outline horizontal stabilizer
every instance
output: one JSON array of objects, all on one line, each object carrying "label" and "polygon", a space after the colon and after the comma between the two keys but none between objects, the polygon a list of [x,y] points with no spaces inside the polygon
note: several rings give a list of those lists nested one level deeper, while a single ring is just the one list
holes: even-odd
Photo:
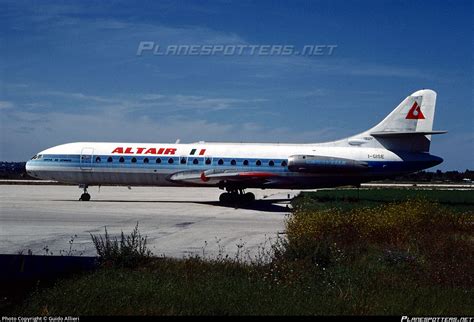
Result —
[{"label": "horizontal stabilizer", "polygon": [[380,131],[376,132],[373,132],[369,134],[375,137],[403,137],[415,135],[429,135],[444,134],[448,132],[446,131]]},{"label": "horizontal stabilizer", "polygon": [[433,126],[436,102],[436,93],[432,90],[425,89],[414,92],[407,97],[386,117],[377,125],[366,131],[345,139],[344,143],[351,146],[362,146],[365,148],[382,148],[394,151],[421,152],[429,152],[432,135],[446,133],[446,131],[433,131]]}]

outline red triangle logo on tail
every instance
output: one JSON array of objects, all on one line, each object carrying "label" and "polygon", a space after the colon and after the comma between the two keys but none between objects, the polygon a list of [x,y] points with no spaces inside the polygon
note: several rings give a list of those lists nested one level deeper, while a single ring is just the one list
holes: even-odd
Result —
[{"label": "red triangle logo on tail", "polygon": [[406,119],[425,119],[420,107],[417,102],[415,102],[409,111],[406,117]]}]

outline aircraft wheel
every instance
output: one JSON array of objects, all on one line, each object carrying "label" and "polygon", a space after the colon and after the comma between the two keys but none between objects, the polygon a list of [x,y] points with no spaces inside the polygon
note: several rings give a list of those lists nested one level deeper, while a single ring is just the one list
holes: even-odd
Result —
[{"label": "aircraft wheel", "polygon": [[230,202],[231,198],[231,195],[228,193],[222,193],[219,197],[220,202],[225,203]]},{"label": "aircraft wheel", "polygon": [[255,195],[252,193],[250,192],[248,192],[244,194],[244,200],[248,202],[252,202],[255,201]]},{"label": "aircraft wheel", "polygon": [[91,197],[90,194],[86,193],[83,193],[80,198],[79,200],[84,201],[89,201]]}]

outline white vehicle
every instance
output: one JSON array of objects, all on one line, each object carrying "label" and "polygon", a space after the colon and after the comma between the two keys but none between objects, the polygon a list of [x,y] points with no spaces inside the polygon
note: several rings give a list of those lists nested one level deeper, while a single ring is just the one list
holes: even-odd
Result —
[{"label": "white vehicle", "polygon": [[343,139],[331,142],[308,144],[219,143],[201,142],[187,144],[125,143],[79,142],[59,145],[40,152],[27,162],[26,169],[29,175],[39,178],[77,184],[84,190],[80,200],[86,201],[91,200],[86,188],[93,185],[154,186],[209,186],[218,187],[227,191],[219,197],[222,202],[252,201],[256,197],[251,193],[244,193],[245,188],[271,188],[304,189],[353,185],[417,171],[440,164],[443,159],[429,154],[431,135],[446,133],[446,131],[432,131],[435,110],[436,92],[427,89],[417,91],[406,98],[382,121],[374,127],[362,133]]}]

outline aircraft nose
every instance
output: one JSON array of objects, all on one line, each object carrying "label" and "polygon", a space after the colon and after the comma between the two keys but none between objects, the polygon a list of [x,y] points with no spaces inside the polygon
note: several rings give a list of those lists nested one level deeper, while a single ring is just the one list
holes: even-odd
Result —
[{"label": "aircraft nose", "polygon": [[28,175],[35,178],[39,178],[38,175],[38,170],[37,165],[35,169],[35,164],[34,166],[33,161],[29,160],[31,161],[27,161],[25,165],[25,170]]},{"label": "aircraft nose", "polygon": [[31,161],[27,161],[25,165],[25,170],[28,175],[31,175]]}]

